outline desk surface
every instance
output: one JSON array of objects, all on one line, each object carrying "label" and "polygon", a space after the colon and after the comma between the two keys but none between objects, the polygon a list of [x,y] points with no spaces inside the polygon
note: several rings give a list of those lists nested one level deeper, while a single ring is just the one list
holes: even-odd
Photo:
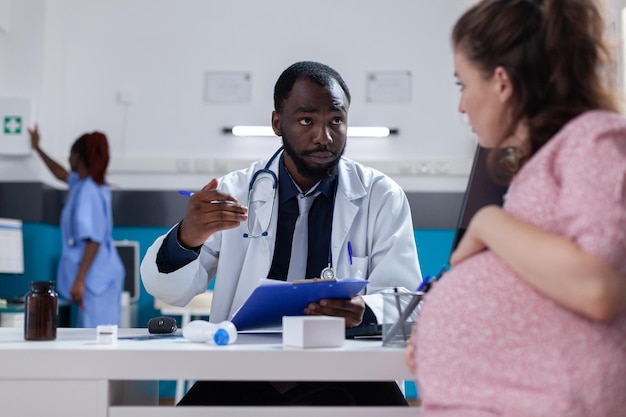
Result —
[{"label": "desk surface", "polygon": [[270,378],[274,380],[360,380],[365,381],[411,379],[412,377],[403,360],[403,349],[383,347],[380,341],[347,340],[342,348],[301,349],[282,347],[282,334],[276,333],[241,333],[235,345],[219,346],[206,343],[192,343],[179,336],[147,340],[147,329],[119,329],[119,337],[137,337],[137,339],[119,339],[116,344],[108,345],[96,344],[96,329],[79,329],[59,328],[56,341],[23,341],[23,329],[9,328],[0,328],[0,356],[4,365],[0,368],[0,379],[77,379],[140,380],[161,379],[257,380]]},{"label": "desk surface", "polygon": [[95,329],[58,329],[57,340],[44,342],[24,341],[22,328],[0,328],[0,403],[12,417],[30,417],[34,415],[50,415],[70,417],[142,417],[148,415],[155,417],[191,417],[211,415],[249,417],[317,417],[321,414],[351,417],[378,417],[382,415],[405,417],[419,415],[419,408],[406,407],[158,407],[158,381],[175,379],[304,381],[335,380],[379,381],[408,379],[412,377],[404,363],[402,349],[382,347],[382,341],[363,341],[347,340],[342,348],[302,349],[282,347],[282,334],[240,334],[236,344],[225,346],[189,342],[180,337],[172,338],[148,339],[147,329],[119,329],[119,336],[136,338],[122,339],[112,345],[97,345]]}]

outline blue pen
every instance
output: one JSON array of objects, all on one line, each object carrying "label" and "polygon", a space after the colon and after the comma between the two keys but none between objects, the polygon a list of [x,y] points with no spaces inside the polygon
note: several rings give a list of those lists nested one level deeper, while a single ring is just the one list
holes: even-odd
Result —
[{"label": "blue pen", "polygon": [[[232,201],[228,200],[213,200],[209,203],[216,204],[223,204],[232,205],[236,204]],[[190,197],[194,195],[194,192],[189,191],[185,190],[178,190],[178,193],[185,196]]]},{"label": "blue pen", "polygon": [[347,246],[347,247],[349,258],[350,265],[352,265],[353,261],[352,250],[352,246],[350,241],[348,241]]},{"label": "blue pen", "polygon": [[424,278],[422,282],[418,287],[416,291],[427,291],[431,284],[436,281],[440,279],[444,274],[444,273],[450,269],[450,268],[446,263],[437,274],[438,275],[432,276],[428,275]]},{"label": "blue pen", "polygon": [[194,195],[194,193],[190,191],[184,190],[178,190],[178,193],[185,196],[190,197]]},{"label": "blue pen", "polygon": [[419,292],[423,291],[424,289],[430,281],[431,277],[430,275],[426,275],[421,283],[418,287],[416,291]]}]

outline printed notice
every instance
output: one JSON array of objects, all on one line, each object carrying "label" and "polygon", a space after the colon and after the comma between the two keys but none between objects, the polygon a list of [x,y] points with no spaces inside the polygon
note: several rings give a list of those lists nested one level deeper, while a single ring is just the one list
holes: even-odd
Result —
[{"label": "printed notice", "polygon": [[249,103],[251,98],[251,77],[250,73],[244,72],[209,72],[205,72],[205,102],[212,104],[236,104]]}]

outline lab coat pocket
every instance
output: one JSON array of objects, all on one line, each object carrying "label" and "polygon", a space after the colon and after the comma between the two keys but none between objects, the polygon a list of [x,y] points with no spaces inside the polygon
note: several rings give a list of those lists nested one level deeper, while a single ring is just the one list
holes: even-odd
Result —
[{"label": "lab coat pocket", "polygon": [[350,278],[361,277],[359,278],[364,278],[369,275],[368,266],[368,256],[364,257],[352,257],[352,263],[350,266]]}]

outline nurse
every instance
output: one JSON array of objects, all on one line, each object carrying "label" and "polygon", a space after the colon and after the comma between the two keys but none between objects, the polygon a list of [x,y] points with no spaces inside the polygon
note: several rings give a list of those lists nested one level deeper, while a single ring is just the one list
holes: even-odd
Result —
[{"label": "nurse", "polygon": [[57,290],[62,298],[75,302],[79,306],[77,327],[95,327],[101,324],[120,324],[120,300],[125,274],[124,266],[112,241],[112,231],[113,223],[111,205],[111,188],[106,184],[104,175],[109,161],[109,150],[106,136],[99,132],[87,133],[78,138],[72,146],[69,158],[71,173],[47,155],[40,147],[40,136],[36,124],[33,129],[29,129],[32,147],[42,159],[53,175],[58,179],[67,183],[69,187],[69,194],[61,215],[62,251],[57,273]]}]

